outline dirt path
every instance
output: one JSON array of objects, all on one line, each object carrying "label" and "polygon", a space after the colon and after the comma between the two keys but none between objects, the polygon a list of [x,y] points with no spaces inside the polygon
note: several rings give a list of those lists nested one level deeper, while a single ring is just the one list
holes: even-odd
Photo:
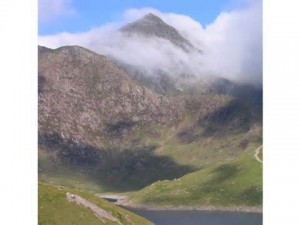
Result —
[{"label": "dirt path", "polygon": [[71,194],[72,193],[67,193],[66,196],[68,201],[71,202],[81,205],[88,209],[90,209],[94,214],[94,215],[102,221],[105,222],[103,219],[110,220],[110,221],[118,223],[119,225],[123,225],[119,220],[114,217],[108,212],[100,208],[96,205],[77,195]]},{"label": "dirt path", "polygon": [[254,156],[257,161],[261,163],[263,163],[263,162],[259,157],[259,153],[263,146],[262,145],[258,147],[255,151],[255,152]]}]

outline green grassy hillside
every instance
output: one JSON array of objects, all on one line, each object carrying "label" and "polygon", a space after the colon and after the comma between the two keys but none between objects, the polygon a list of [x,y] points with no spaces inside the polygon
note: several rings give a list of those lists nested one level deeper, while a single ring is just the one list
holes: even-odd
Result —
[{"label": "green grassy hillside", "polygon": [[255,150],[257,146],[252,146],[237,158],[226,163],[218,163],[215,165],[189,174],[175,180],[169,180],[159,181],[131,196],[131,202],[135,203],[166,206],[212,206],[262,206],[262,164],[256,161],[254,157]]},{"label": "green grassy hillside", "polygon": [[73,189],[68,189],[47,184],[43,183],[39,183],[38,198],[39,202],[38,207],[38,225],[81,225],[85,224],[92,225],[99,225],[103,224],[108,225],[118,224],[118,223],[103,219],[98,219],[92,212],[92,211],[80,205],[73,203],[67,201],[66,197],[66,193],[70,192],[74,194],[77,194],[101,208],[110,213],[116,218],[124,225],[130,225],[134,224],[139,225],[148,225],[152,224],[152,223],[128,211],[111,204],[104,200],[100,199],[94,195],[89,193],[80,191]]},{"label": "green grassy hillside", "polygon": [[60,164],[56,164],[48,158],[43,150],[39,150],[38,153],[39,178],[40,181],[47,183],[51,183],[53,184],[66,186],[71,188],[75,188],[85,190],[96,192],[102,192],[103,188],[98,180],[79,172],[80,171],[73,170],[67,167]]}]

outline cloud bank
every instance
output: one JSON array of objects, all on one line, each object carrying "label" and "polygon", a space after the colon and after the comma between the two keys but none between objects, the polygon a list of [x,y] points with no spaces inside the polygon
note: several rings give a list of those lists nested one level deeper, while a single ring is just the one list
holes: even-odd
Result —
[{"label": "cloud bank", "polygon": [[[52,48],[56,48],[65,45],[79,45],[92,50],[98,53],[112,57],[124,63],[135,66],[147,74],[154,76],[158,70],[165,72],[174,76],[181,74],[192,74],[196,76],[212,75],[219,76],[235,81],[260,86],[262,82],[262,9],[260,1],[254,1],[245,9],[228,12],[222,12],[213,23],[205,27],[198,22],[187,16],[171,13],[164,13],[152,8],[134,9],[127,10],[124,14],[123,18],[120,22],[107,24],[107,25],[95,28],[83,33],[60,33],[56,35],[39,37],[39,44],[45,46]],[[188,53],[172,44],[168,41],[158,38],[147,38],[136,35],[127,36],[117,30],[125,24],[136,20],[142,17],[149,12],[156,14],[168,24],[174,27],[186,38],[191,41],[193,45],[202,50],[204,54],[200,54],[196,52]]]}]

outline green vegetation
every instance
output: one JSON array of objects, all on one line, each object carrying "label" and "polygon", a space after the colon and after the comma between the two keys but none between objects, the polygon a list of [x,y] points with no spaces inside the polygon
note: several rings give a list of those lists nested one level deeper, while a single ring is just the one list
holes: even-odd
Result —
[{"label": "green vegetation", "polygon": [[178,164],[166,156],[158,156],[150,149],[143,148],[139,149],[131,149],[119,151],[118,150],[110,151],[108,155],[104,155],[105,161],[98,170],[92,171],[92,173],[85,173],[76,168],[72,169],[60,164],[57,165],[49,159],[39,159],[39,179],[47,182],[79,188],[96,192],[118,192],[137,191],[159,180],[172,179],[182,176],[190,172],[195,171],[192,167]]},{"label": "green vegetation", "polygon": [[39,150],[38,164],[39,170],[39,180],[44,182],[49,183],[66,186],[72,188],[76,188],[84,190],[87,190],[95,192],[102,192],[103,188],[98,180],[86,175],[79,172],[55,163],[47,158],[43,150]]},{"label": "green vegetation", "polygon": [[80,191],[73,189],[67,189],[62,187],[58,187],[51,185],[43,183],[39,183],[38,198],[39,202],[38,225],[81,225],[85,224],[94,225],[102,225],[100,224],[111,225],[118,223],[103,219],[99,219],[88,209],[83,206],[68,202],[66,198],[66,193],[70,192],[74,194],[77,194],[101,208],[110,213],[116,218],[124,225],[130,225],[134,224],[139,225],[148,225],[153,224],[148,221],[126,210],[109,203],[107,201],[100,199],[94,195],[86,192]]},{"label": "green vegetation", "polygon": [[245,149],[250,146],[248,143],[246,148],[240,145],[243,145],[243,141],[247,141],[249,138],[249,134],[236,134],[228,136],[220,137],[199,138],[200,140],[188,142],[181,142],[175,138],[168,141],[161,147],[161,151],[157,152],[157,154],[163,156],[167,156],[171,158],[178,163],[182,165],[191,165],[200,169],[207,166],[213,165],[217,162],[224,162],[229,161],[237,157],[245,151]]},{"label": "green vegetation", "polygon": [[186,175],[179,179],[159,181],[131,196],[131,201],[134,203],[168,206],[198,206],[202,205],[227,206],[261,206],[262,202],[262,164],[258,162],[254,159],[254,147],[252,147],[238,157],[238,158],[223,164],[220,163],[216,165]]}]

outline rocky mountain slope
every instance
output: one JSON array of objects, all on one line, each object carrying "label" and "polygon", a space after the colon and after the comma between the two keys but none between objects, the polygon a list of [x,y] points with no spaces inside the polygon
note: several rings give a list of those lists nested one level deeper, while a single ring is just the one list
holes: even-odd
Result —
[{"label": "rocky mountain slope", "polygon": [[[46,159],[54,163],[68,166],[85,174],[95,176],[107,185],[110,186],[123,180],[125,176],[135,178],[127,186],[142,186],[150,183],[160,178],[170,178],[181,175],[191,170],[187,167],[178,165],[167,158],[154,156],[155,143],[148,143],[138,140],[142,131],[146,136],[160,137],[157,127],[161,129],[177,124],[183,117],[184,109],[183,101],[164,97],[138,84],[127,76],[125,72],[119,69],[105,57],[78,46],[69,46],[53,50],[39,46],[39,149]],[[40,174],[49,172],[47,164],[40,164]],[[150,170],[155,174],[164,167],[166,172],[155,175],[146,175]],[[140,182],[134,182],[140,176],[145,178]],[[111,178],[113,174],[118,174],[118,178]],[[139,172],[139,176],[134,176],[134,172]],[[40,157],[40,163],[44,162]],[[155,163],[161,163],[158,167]]]},{"label": "rocky mountain slope", "polygon": [[155,93],[148,89],[139,85],[128,77],[126,73],[119,69],[105,57],[101,56],[81,47],[75,46],[70,46],[53,50],[39,47],[39,135],[52,134],[57,134],[65,138],[72,138],[82,142],[88,143],[96,146],[101,145],[101,138],[110,137],[121,138],[132,131],[142,127],[150,127],[154,125],[159,125],[164,126],[176,123],[182,116],[183,110],[181,102],[168,99]]}]

